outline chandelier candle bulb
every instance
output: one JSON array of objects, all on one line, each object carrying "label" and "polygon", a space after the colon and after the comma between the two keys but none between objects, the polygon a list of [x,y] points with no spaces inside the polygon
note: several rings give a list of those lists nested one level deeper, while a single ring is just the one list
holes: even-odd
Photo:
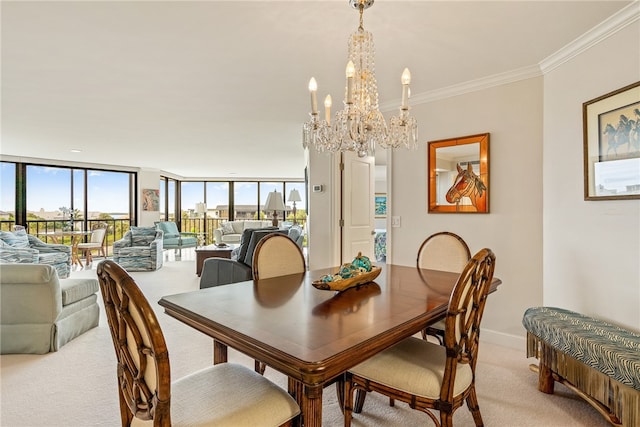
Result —
[{"label": "chandelier candle bulb", "polygon": [[346,68],[347,86],[347,103],[352,105],[353,101],[353,83],[355,72],[355,67],[352,61],[349,61]]},{"label": "chandelier candle bulb", "polygon": [[411,79],[411,75],[409,69],[405,68],[403,72],[401,77],[402,89],[402,100],[401,109],[407,109],[408,107],[409,90],[409,86]]},{"label": "chandelier candle bulb", "polygon": [[324,102],[325,110],[326,121],[329,126],[329,123],[330,125],[332,100],[331,95],[327,95]]},{"label": "chandelier candle bulb", "polygon": [[309,82],[309,86],[308,86],[311,96],[311,102],[312,114],[316,115],[318,113],[317,108],[317,84],[316,79],[312,77]]}]

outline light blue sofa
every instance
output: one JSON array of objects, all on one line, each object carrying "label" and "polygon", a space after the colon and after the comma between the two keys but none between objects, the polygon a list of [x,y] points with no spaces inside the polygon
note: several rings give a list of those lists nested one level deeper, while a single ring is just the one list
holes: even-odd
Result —
[{"label": "light blue sofa", "polygon": [[154,271],[160,269],[163,264],[163,232],[153,227],[139,227],[133,226],[124,235],[121,239],[114,242],[113,247],[113,260],[127,271]]},{"label": "light blue sofa", "polygon": [[71,247],[63,244],[49,244],[45,243],[36,237],[27,234],[25,229],[21,228],[13,232],[5,231],[0,231],[0,264],[23,263],[30,263],[52,265],[56,270],[59,278],[66,278],[70,275],[71,257]]}]

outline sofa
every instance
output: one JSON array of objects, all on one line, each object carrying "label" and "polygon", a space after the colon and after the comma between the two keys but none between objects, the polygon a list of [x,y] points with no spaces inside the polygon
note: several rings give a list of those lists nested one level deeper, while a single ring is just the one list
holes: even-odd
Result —
[{"label": "sofa", "polygon": [[59,278],[66,278],[70,275],[71,257],[71,246],[60,244],[49,244],[45,243],[36,237],[27,234],[25,228],[18,228],[14,232],[4,231],[0,231],[0,264],[23,263],[32,263],[50,265],[56,269]]},{"label": "sofa", "polygon": [[179,231],[176,223],[171,221],[163,221],[155,223],[157,229],[163,231],[163,249],[177,249],[188,248],[197,246],[197,238],[196,233],[190,232],[181,232]]},{"label": "sofa", "polygon": [[98,278],[60,279],[53,265],[39,264],[4,264],[0,270],[0,333],[2,337],[0,344],[0,354],[42,354],[57,351],[68,342],[99,324],[99,307],[97,303]]},{"label": "sofa", "polygon": [[204,260],[200,281],[200,289],[205,288],[250,280],[252,280],[252,268],[253,254],[258,243],[265,236],[272,233],[277,233],[288,234],[288,230],[278,229],[275,227],[268,227],[257,229],[247,229],[242,232],[240,245],[232,251],[231,259],[212,257]]},{"label": "sofa", "polygon": [[214,237],[217,244],[223,243],[230,244],[238,244],[240,243],[243,231],[249,229],[258,229],[272,226],[272,220],[237,220],[235,221],[229,221],[222,223],[221,227],[214,230]]},{"label": "sofa", "polygon": [[132,226],[121,239],[114,242],[113,247],[113,260],[127,271],[154,271],[160,269],[163,264],[163,232],[153,227],[142,227]]}]

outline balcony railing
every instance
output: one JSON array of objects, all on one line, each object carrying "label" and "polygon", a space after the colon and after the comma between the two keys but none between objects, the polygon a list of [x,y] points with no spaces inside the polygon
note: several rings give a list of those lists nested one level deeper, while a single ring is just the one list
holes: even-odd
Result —
[{"label": "balcony railing", "polygon": [[[111,255],[113,242],[120,239],[130,228],[130,219],[88,219],[86,220],[75,220],[73,223],[73,230],[90,230],[106,226],[107,230],[106,237],[107,255]],[[53,238],[46,234],[59,231],[65,231],[70,228],[68,220],[28,220],[26,225],[27,233],[35,236],[47,243],[53,243]],[[1,220],[0,223],[0,230],[5,231],[10,231],[14,229],[15,223],[14,221]],[[72,236],[63,236],[57,239],[58,243],[70,245]],[[91,236],[85,236],[86,242]]]},{"label": "balcony railing", "polygon": [[[202,238],[205,245],[214,244],[214,230],[221,227],[223,222],[228,220],[225,218],[207,218],[205,223],[205,218],[182,218],[181,231],[186,232],[190,232],[197,233]],[[306,224],[306,220],[297,220],[297,223],[304,228]]]}]

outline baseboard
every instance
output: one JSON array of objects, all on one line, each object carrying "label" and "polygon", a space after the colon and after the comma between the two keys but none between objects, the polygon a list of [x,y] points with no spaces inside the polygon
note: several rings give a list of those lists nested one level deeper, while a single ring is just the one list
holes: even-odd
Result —
[{"label": "baseboard", "polygon": [[524,336],[514,335],[487,329],[482,329],[481,333],[481,337],[482,341],[497,345],[503,346],[517,350],[525,351],[526,347],[526,341]]}]

